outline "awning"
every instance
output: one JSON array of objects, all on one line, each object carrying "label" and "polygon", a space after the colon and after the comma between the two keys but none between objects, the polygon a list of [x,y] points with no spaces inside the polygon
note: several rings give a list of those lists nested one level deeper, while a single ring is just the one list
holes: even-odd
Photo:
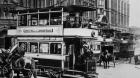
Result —
[{"label": "awning", "polygon": [[104,15],[99,15],[99,16],[96,22],[95,21],[96,24],[107,25],[108,24],[108,20],[106,16]]}]

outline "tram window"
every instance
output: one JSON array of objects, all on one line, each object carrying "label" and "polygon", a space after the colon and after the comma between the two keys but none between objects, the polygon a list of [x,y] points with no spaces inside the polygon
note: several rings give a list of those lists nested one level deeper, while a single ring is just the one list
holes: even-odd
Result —
[{"label": "tram window", "polygon": [[41,43],[40,46],[40,53],[49,53],[49,44],[47,43]]},{"label": "tram window", "polygon": [[50,54],[61,54],[62,48],[62,44],[58,43],[51,43],[50,46]]},{"label": "tram window", "polygon": [[26,53],[27,51],[27,42],[19,42],[19,47],[23,47],[22,48]]},{"label": "tram window", "polygon": [[32,15],[28,15],[29,20],[28,18],[29,24],[29,26],[37,26],[38,24],[38,15],[36,14],[30,14]]},{"label": "tram window", "polygon": [[37,26],[37,20],[31,20],[31,26]]},{"label": "tram window", "polygon": [[39,15],[39,26],[42,26],[49,25],[49,14],[47,13],[42,13],[40,14]]},{"label": "tram window", "polygon": [[50,25],[61,25],[61,19],[57,18],[52,18],[50,21]]},{"label": "tram window", "polygon": [[57,12],[59,13],[51,13],[50,25],[61,25],[61,13]]},{"label": "tram window", "polygon": [[46,19],[40,19],[39,22],[39,26],[42,26],[49,25],[48,20]]},{"label": "tram window", "polygon": [[19,19],[19,24],[17,25],[22,26],[27,26],[27,15],[21,15],[17,18]]},{"label": "tram window", "polygon": [[[51,13],[50,16],[51,14],[50,19],[49,21],[49,13],[42,13],[44,14],[39,14],[39,25],[43,26],[46,25],[50,25],[48,24],[53,25],[61,25],[61,13]],[[50,22],[50,23],[49,24],[49,22]]]},{"label": "tram window", "polygon": [[30,52],[33,53],[37,53],[38,51],[38,43],[34,42],[30,42]]}]

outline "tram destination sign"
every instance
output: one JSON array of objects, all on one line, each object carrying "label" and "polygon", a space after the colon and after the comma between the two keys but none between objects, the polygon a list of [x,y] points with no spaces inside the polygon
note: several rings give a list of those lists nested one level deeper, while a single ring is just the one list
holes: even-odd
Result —
[{"label": "tram destination sign", "polygon": [[49,36],[55,36],[53,35],[58,36],[62,36],[63,32],[63,28],[60,26],[55,27],[57,26],[51,26],[53,27],[21,27],[17,28],[17,35],[34,35],[39,36],[37,35],[42,36],[48,35]]}]

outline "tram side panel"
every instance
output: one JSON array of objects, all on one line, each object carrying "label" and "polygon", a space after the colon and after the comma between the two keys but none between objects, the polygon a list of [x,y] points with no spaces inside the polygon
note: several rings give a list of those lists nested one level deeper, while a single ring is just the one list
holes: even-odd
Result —
[{"label": "tram side panel", "polygon": [[25,45],[23,46],[27,46],[26,47],[25,51],[26,50],[25,56],[30,57],[35,59],[33,60],[36,60],[37,69],[41,69],[41,71],[45,71],[47,69],[51,69],[49,68],[54,69],[60,69],[64,68],[64,64],[63,66],[64,62],[63,61],[65,60],[65,56],[63,56],[62,51],[63,42],[61,41],[42,41],[29,39],[27,40],[19,40],[18,38],[18,42],[19,46],[23,44]]}]

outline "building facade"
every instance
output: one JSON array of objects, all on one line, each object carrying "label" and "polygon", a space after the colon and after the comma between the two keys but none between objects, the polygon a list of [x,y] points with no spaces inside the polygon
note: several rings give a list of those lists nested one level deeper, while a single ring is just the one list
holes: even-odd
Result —
[{"label": "building facade", "polygon": [[106,15],[109,21],[109,26],[113,28],[116,28],[117,30],[124,31],[124,32],[128,30],[124,28],[130,27],[129,26],[129,9],[130,3],[129,5],[129,0],[97,0],[97,6],[99,9],[98,10],[98,14],[102,14]]},{"label": "building facade", "polygon": [[129,26],[129,0],[13,0],[10,2],[13,2],[19,4],[20,6],[26,8],[24,9],[33,8],[43,8],[53,6],[62,6],[77,5],[87,6],[95,8],[97,8],[97,11],[89,12],[85,13],[85,18],[92,19],[95,21],[98,17],[96,16],[100,15],[104,15],[107,16],[108,20],[109,20],[109,24],[110,26],[115,28],[115,27],[119,29],[124,28]]},{"label": "building facade", "polygon": [[[19,4],[26,9],[31,8],[31,9],[36,8],[42,8],[54,6],[64,6],[75,5],[79,5],[91,7],[96,8],[96,0],[12,0],[15,2],[13,3],[18,3]],[[84,16],[86,16],[82,19],[89,19],[96,20],[97,17],[96,12],[97,11],[91,11],[93,12],[88,12],[84,13]]]},{"label": "building facade", "polygon": [[10,37],[7,36],[7,30],[10,29],[15,29],[16,27],[16,23],[14,15],[8,11],[15,9],[13,8],[17,7],[11,3],[11,0],[0,0],[0,48],[9,48],[11,46],[11,42],[10,39],[11,41]]},{"label": "building facade", "polygon": [[[104,38],[106,44],[105,45],[109,43],[105,40],[108,39],[112,39],[111,43],[114,47],[114,50],[116,47],[116,51],[114,52],[121,52],[119,53],[120,55],[118,56],[125,57],[129,57],[133,55],[134,55],[134,48],[133,35],[129,30],[129,6],[130,8],[129,0],[97,0],[97,15],[99,16],[103,15],[107,17],[108,22],[109,23],[105,26],[110,29],[105,29],[103,25],[103,30],[101,31],[103,31],[102,35]],[[105,36],[105,37],[103,36],[104,34]],[[110,37],[107,37],[108,36]]]}]

